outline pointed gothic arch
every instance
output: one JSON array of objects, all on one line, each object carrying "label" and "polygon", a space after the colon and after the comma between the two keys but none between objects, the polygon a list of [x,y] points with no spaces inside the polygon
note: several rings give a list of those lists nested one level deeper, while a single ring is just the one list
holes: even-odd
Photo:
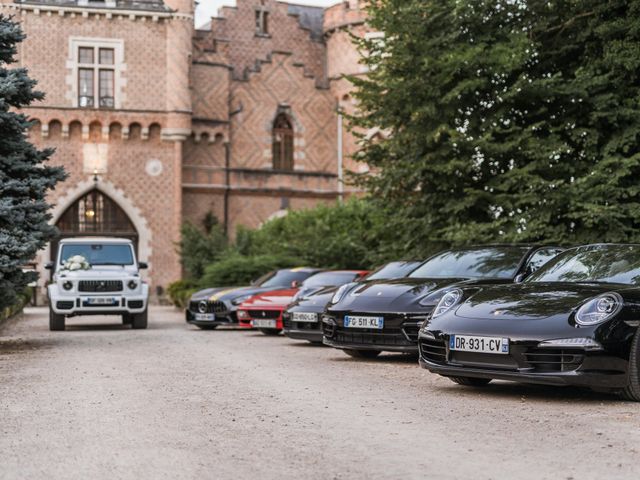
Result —
[{"label": "pointed gothic arch", "polygon": [[273,124],[273,138],[272,142],[273,158],[273,169],[283,171],[292,171],[294,168],[294,134],[293,123],[287,113],[281,112],[276,117]]},{"label": "pointed gothic arch", "polygon": [[60,239],[80,236],[85,237],[116,237],[130,239],[138,251],[139,234],[135,226],[123,208],[109,196],[97,188],[93,188],[80,196],[64,210],[57,220],[55,224],[59,231],[59,236],[52,243],[51,255],[54,262],[57,251],[57,245]]}]

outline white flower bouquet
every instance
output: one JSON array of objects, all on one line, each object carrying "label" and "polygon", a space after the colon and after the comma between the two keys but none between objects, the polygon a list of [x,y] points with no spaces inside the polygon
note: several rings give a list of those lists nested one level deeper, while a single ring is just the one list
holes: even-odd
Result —
[{"label": "white flower bouquet", "polygon": [[64,262],[63,261],[62,270],[74,271],[83,270],[89,270],[91,267],[90,263],[86,259],[86,258],[80,255],[76,255],[71,257]]}]

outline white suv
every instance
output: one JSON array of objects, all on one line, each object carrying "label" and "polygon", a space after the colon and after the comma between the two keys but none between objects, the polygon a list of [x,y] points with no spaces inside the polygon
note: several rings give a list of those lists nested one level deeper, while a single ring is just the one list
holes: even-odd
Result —
[{"label": "white suv", "polygon": [[129,324],[135,329],[143,329],[147,327],[147,308],[149,292],[148,284],[142,281],[139,270],[148,267],[145,263],[137,261],[131,240],[115,238],[87,238],[62,239],[59,244],[56,264],[48,263],[45,268],[54,270],[53,282],[47,286],[50,306],[50,330],[65,330],[65,317],[81,315],[121,315],[124,324]]}]

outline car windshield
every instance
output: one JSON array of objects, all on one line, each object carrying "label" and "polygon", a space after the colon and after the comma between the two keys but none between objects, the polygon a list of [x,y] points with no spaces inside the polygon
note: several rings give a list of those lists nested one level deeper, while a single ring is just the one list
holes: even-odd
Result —
[{"label": "car windshield", "polygon": [[268,274],[262,277],[255,282],[256,286],[267,287],[290,287],[293,281],[301,282],[308,278],[314,272],[306,270],[297,270],[279,270]]},{"label": "car windshield", "polygon": [[591,245],[568,250],[553,259],[540,269],[532,274],[526,281],[531,282],[589,282],[640,285],[640,245]]},{"label": "car windshield", "polygon": [[338,286],[352,281],[359,275],[355,272],[323,272],[314,275],[306,279],[303,283],[303,288],[333,286]]},{"label": "car windshield", "polygon": [[85,258],[89,264],[93,266],[102,265],[133,265],[134,261],[131,245],[126,244],[64,244],[62,248],[60,256],[60,265],[74,256],[79,255]]},{"label": "car windshield", "polygon": [[365,278],[367,280],[379,280],[401,278],[405,277],[420,264],[420,262],[410,261],[400,261],[396,262],[391,262],[380,267]]},{"label": "car windshield", "polygon": [[529,251],[529,247],[523,246],[510,246],[508,247],[490,247],[473,249],[451,250],[443,252],[428,260],[410,274],[410,278],[492,278],[507,279],[515,276],[525,254]]}]

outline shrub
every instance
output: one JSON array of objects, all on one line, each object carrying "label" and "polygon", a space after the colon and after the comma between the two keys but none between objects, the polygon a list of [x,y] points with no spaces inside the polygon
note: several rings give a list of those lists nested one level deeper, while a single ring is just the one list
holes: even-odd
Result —
[{"label": "shrub", "polygon": [[178,245],[178,252],[185,271],[190,278],[199,278],[203,275],[205,266],[219,259],[227,249],[228,241],[216,217],[210,212],[203,218],[202,227],[189,223],[185,223],[181,229],[181,239]]},{"label": "shrub", "polygon": [[269,221],[257,230],[238,229],[236,247],[239,253],[246,255],[262,255],[278,252],[288,257],[298,258],[309,264],[330,268],[359,268],[370,267],[386,259],[381,257],[380,250],[382,241],[388,234],[385,229],[384,215],[367,200],[353,198],[343,203],[326,204],[310,209],[291,211],[286,216]]},{"label": "shrub", "polygon": [[196,281],[192,280],[180,280],[170,284],[167,290],[167,293],[172,304],[180,308],[185,308],[189,299],[193,293],[199,289]]},{"label": "shrub", "polygon": [[294,267],[302,265],[302,261],[293,257],[274,255],[255,255],[245,256],[238,253],[231,253],[226,257],[218,261],[207,266],[203,278],[198,282],[202,288],[225,286],[247,285],[261,276],[275,269]]}]

